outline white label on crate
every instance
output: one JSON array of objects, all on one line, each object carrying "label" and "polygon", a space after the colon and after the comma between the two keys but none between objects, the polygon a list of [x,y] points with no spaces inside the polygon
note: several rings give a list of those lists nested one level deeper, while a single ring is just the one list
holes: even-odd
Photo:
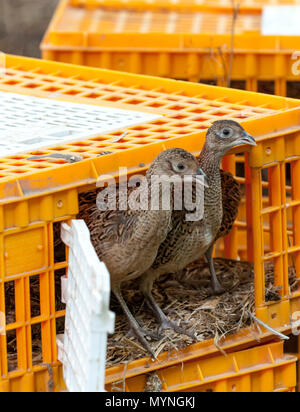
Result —
[{"label": "white label on crate", "polygon": [[84,104],[75,103],[4,92],[0,92],[0,157],[14,155],[18,153],[26,153],[41,149],[49,148],[98,136],[155,120],[163,116],[150,113]]},{"label": "white label on crate", "polygon": [[292,36],[296,36],[300,35],[300,6],[266,6],[263,11],[261,31],[263,35],[273,35]]}]

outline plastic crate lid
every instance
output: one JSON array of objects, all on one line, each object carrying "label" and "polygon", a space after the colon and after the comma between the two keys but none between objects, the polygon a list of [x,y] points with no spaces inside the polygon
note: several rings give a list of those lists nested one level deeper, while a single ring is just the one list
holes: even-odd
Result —
[{"label": "plastic crate lid", "polygon": [[66,102],[6,92],[0,92],[0,118],[1,126],[0,157],[3,157],[55,146],[97,136],[140,124],[143,124],[160,118],[161,116],[130,110]]},{"label": "plastic crate lid", "polygon": [[110,7],[145,9],[165,9],[176,10],[180,9],[197,10],[205,10],[209,9],[218,10],[230,10],[238,4],[241,10],[261,10],[266,5],[272,4],[273,5],[295,5],[300,4],[300,0],[245,0],[233,2],[232,0],[157,0],[70,0],[71,4],[75,6],[97,7],[101,6]]},{"label": "plastic crate lid", "polygon": [[[157,120],[128,128],[126,138],[122,137],[125,130],[99,135],[79,142],[61,145],[52,148],[0,159],[0,203],[22,199],[62,188],[93,184],[100,174],[116,174],[120,165],[125,165],[133,172],[140,172],[143,165],[151,163],[162,150],[172,147],[182,147],[192,152],[198,152],[201,148],[207,130],[214,121],[226,118],[243,123],[245,128],[259,141],[281,130],[299,131],[299,101],[289,99],[191,83],[110,71],[13,56],[6,56],[6,69],[0,77],[0,90],[33,96],[54,99],[65,102],[73,98],[76,102],[93,106],[105,106],[119,109],[149,111],[163,117]],[[58,152],[73,155],[79,155],[85,160],[71,165],[65,160],[50,157]],[[32,160],[32,156],[42,156],[41,159]]]},{"label": "plastic crate lid", "polygon": [[[89,35],[98,34],[109,34],[113,35],[119,33],[128,34],[132,33],[141,34],[149,34],[162,33],[170,35],[187,34],[193,35],[218,34],[222,35],[231,34],[232,22],[232,11],[204,10],[195,11],[187,10],[157,9],[159,10],[110,8],[100,7],[94,10],[87,7],[75,7],[68,3],[64,2],[56,12],[57,17],[53,19],[48,32],[43,43],[49,43],[57,46],[62,45],[74,45],[105,47],[108,45],[104,38],[96,38],[90,39],[91,44],[83,42]],[[247,12],[238,15],[236,26],[236,34],[242,34],[248,32],[260,32],[261,22],[261,13],[253,12]],[[121,47],[124,41],[121,37],[119,40],[120,46],[115,43],[114,47]],[[149,40],[148,40],[144,47],[148,46]]]},{"label": "plastic crate lid", "polygon": [[[58,7],[41,44],[42,52],[49,52],[52,61],[51,52],[79,52],[88,51],[93,54],[91,60],[87,59],[85,63],[92,62],[96,52],[109,52],[122,51],[140,53],[147,51],[155,52],[159,50],[176,51],[186,53],[191,50],[196,52],[222,47],[223,52],[231,50],[231,42],[233,15],[232,8],[174,8],[173,3],[166,7],[147,7],[158,3],[154,2],[149,3],[128,1],[125,6],[118,2],[109,5],[105,2],[99,2],[96,9],[91,6],[90,0],[82,3],[77,1],[63,0]],[[276,53],[281,50],[286,53],[296,50],[299,43],[298,36],[280,36],[280,24],[275,27],[275,35],[263,36],[263,11],[266,5],[262,3],[258,10],[248,8],[239,11],[235,25],[235,50],[244,53],[247,49],[255,53],[268,50]],[[274,7],[281,7],[279,1]],[[294,2],[292,7],[297,7],[298,3]],[[136,2],[141,7],[133,7]],[[123,67],[114,66],[119,69]],[[276,34],[278,28],[279,34]]]}]

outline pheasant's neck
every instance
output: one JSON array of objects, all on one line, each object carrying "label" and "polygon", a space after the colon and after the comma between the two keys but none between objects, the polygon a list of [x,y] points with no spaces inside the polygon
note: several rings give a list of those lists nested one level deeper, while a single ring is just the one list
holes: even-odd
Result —
[{"label": "pheasant's neck", "polygon": [[148,186],[149,206],[152,206],[150,211],[172,212],[174,203],[174,184],[171,177],[169,181],[162,178],[164,177],[155,174],[146,175],[146,179]]},{"label": "pheasant's neck", "polygon": [[138,196],[138,200],[144,200],[141,211],[138,212],[140,224],[140,233],[136,235],[141,237],[141,241],[140,245],[142,246],[144,238],[155,240],[161,242],[164,240],[170,228],[170,225],[174,201],[172,195],[166,196],[163,185],[160,183],[157,184],[147,175],[143,183],[146,186],[142,186],[141,197]]},{"label": "pheasant's neck", "polygon": [[214,226],[218,227],[222,214],[223,216],[222,200],[222,196],[221,179],[220,170],[222,155],[215,153],[206,143],[198,159],[200,166],[207,175],[209,187],[205,189],[205,214],[207,218],[211,218],[214,222]]},{"label": "pheasant's neck", "polygon": [[222,157],[222,155],[218,153],[216,153],[211,149],[210,148],[207,143],[206,143],[203,148],[201,153],[198,159],[201,167],[206,174],[209,180],[214,180],[214,179],[219,177],[220,175],[220,169]]}]

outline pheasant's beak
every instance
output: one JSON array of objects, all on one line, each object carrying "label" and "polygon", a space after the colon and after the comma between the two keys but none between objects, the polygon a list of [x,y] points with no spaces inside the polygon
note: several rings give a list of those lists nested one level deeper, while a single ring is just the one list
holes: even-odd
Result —
[{"label": "pheasant's beak", "polygon": [[235,142],[235,146],[242,145],[258,146],[255,140],[250,134],[245,131],[244,132],[242,136],[242,137]]}]

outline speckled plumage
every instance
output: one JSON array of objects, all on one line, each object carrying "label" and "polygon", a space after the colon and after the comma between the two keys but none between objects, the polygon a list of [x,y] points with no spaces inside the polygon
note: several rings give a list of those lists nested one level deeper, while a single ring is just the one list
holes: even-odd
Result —
[{"label": "speckled plumage", "polygon": [[[155,259],[159,247],[166,237],[171,228],[173,205],[165,210],[161,206],[161,200],[163,185],[159,184],[156,190],[152,190],[152,179],[154,175],[171,177],[175,175],[183,176],[200,174],[198,162],[192,155],[182,149],[169,149],[160,154],[155,160],[147,172],[144,181],[148,184],[141,187],[123,191],[116,190],[116,208],[112,210],[101,211],[97,205],[93,204],[81,210],[79,217],[85,220],[89,228],[92,242],[99,257],[106,265],[110,273],[112,289],[124,311],[131,326],[131,330],[153,357],[155,356],[148,342],[145,338],[146,333],[140,326],[130,311],[121,293],[121,282],[138,278],[150,267]],[[129,197],[135,196],[137,200],[142,198],[143,193],[149,201],[158,200],[159,209],[155,210],[150,206],[137,210],[129,208]],[[110,192],[114,196],[114,191]],[[122,208],[120,206],[122,200]]]},{"label": "speckled plumage", "polygon": [[[91,240],[100,259],[105,262],[111,276],[112,288],[116,284],[139,277],[152,263],[155,258],[159,244],[164,240],[171,227],[171,213],[167,211],[153,211],[149,213],[146,211],[137,211],[127,210],[123,211],[117,210],[99,211],[95,203],[83,211],[83,215],[78,217],[84,219],[89,228],[91,236]],[[133,192],[132,188],[128,193],[129,194]],[[118,204],[120,199],[118,194]]]},{"label": "speckled plumage", "polygon": [[241,187],[238,181],[234,178],[232,174],[226,171],[222,170],[220,171],[221,177],[222,197],[223,213],[223,217],[221,226],[216,237],[216,240],[225,236],[229,234],[233,227],[235,221],[238,215],[238,211],[242,196]]},{"label": "speckled plumage", "polygon": [[[143,275],[143,282],[147,282],[147,280],[151,282],[162,274],[177,272],[184,268],[190,263],[196,260],[204,254],[216,238],[222,223],[223,215],[221,179],[219,163],[214,160],[205,162],[199,159],[199,165],[202,167],[208,178],[209,188],[205,188],[204,215],[202,221],[192,222],[185,221],[186,210],[174,211],[172,217],[172,228],[165,239],[160,246],[155,260],[151,268],[148,272]],[[205,153],[202,153],[203,158]]]},{"label": "speckled plumage", "polygon": [[212,257],[212,249],[216,240],[230,232],[237,215],[241,196],[239,184],[235,180],[231,174],[220,170],[221,159],[232,147],[245,144],[256,145],[254,139],[236,122],[229,120],[215,122],[208,131],[205,144],[199,157],[199,165],[207,176],[209,188],[205,188],[204,205],[204,215],[202,220],[195,222],[186,221],[184,211],[174,211],[172,218],[172,228],[164,242],[160,246],[156,259],[151,267],[141,278],[140,287],[146,298],[147,302],[154,312],[163,327],[178,327],[169,321],[156,303],[151,292],[154,281],[161,275],[178,271],[184,268],[205,254],[208,259],[212,276],[212,285],[215,293],[222,293],[222,288],[216,277]]},{"label": "speckled plumage", "polygon": [[[221,178],[222,198],[223,216],[221,225],[215,238],[217,240],[229,234],[231,231],[236,220],[241,199],[241,190],[240,185],[230,172],[228,172],[221,169],[220,172]],[[168,233],[168,236],[160,247],[155,261],[152,266],[152,268],[157,268],[170,260],[170,251],[169,246],[177,243],[178,237],[183,236],[191,233],[193,226],[193,222],[186,222],[185,227],[181,223],[181,219],[184,219],[184,213],[174,212],[172,222],[172,231]],[[215,208],[211,209],[214,211]]]},{"label": "speckled plumage", "polygon": [[[119,283],[139,277],[144,271],[150,267],[156,256],[159,245],[163,242],[171,228],[171,222],[172,210],[120,210],[119,205],[122,199],[128,198],[137,188],[129,188],[125,196],[123,191],[116,190],[117,197],[116,210],[100,211],[95,203],[87,202],[88,206],[82,209],[79,217],[84,219],[89,228],[92,242],[100,259],[105,262],[111,275],[112,286]],[[170,158],[192,163],[194,174],[197,170],[197,163],[195,157],[182,149],[170,149],[160,154],[156,160],[150,167],[145,177],[148,182],[148,197],[150,203],[151,197],[151,186],[150,180],[152,176],[167,173],[161,165],[168,162]],[[161,196],[160,192],[153,195],[152,196]]]}]

